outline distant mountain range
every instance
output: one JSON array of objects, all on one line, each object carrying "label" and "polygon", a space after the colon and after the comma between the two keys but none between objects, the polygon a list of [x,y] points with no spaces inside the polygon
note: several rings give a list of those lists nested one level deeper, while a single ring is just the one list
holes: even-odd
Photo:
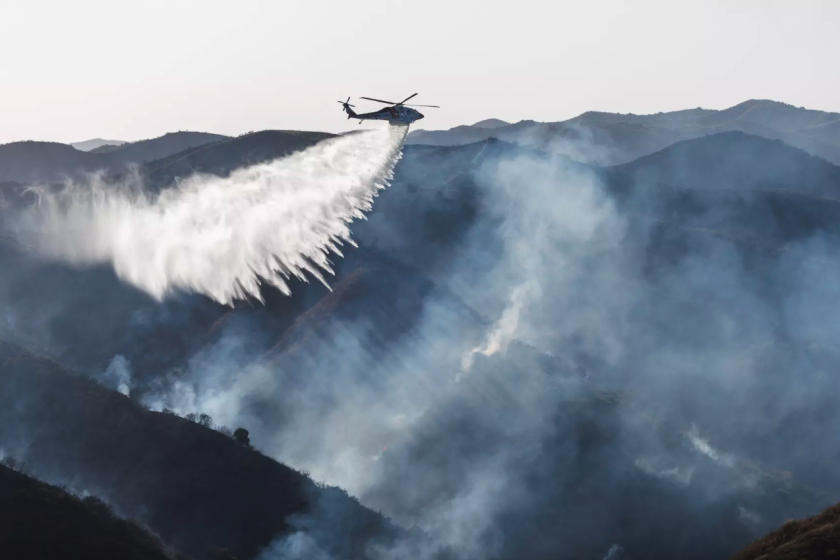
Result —
[{"label": "distant mountain range", "polygon": [[27,141],[0,145],[0,182],[7,181],[26,183],[60,182],[68,179],[78,179],[86,174],[102,170],[108,173],[120,172],[133,164],[142,164],[163,158],[188,149],[227,139],[227,136],[198,132],[177,132],[167,134],[158,138],[104,148],[104,146],[87,152],[79,150],[69,145],[59,143]]},{"label": "distant mountain range", "polygon": [[407,143],[446,146],[461,145],[480,141],[491,137],[552,153],[564,154],[580,162],[604,166],[619,164],[659,151],[678,141],[729,131],[738,131],[779,140],[840,165],[840,114],[801,108],[770,100],[750,100],[725,110],[694,109],[645,115],[588,112],[566,121],[545,123],[527,120],[511,124],[495,119],[442,131],[413,130],[408,136]]},{"label": "distant mountain range", "polygon": [[126,141],[116,140],[108,140],[99,138],[69,144],[78,150],[86,152],[108,148],[112,149],[127,143]]},{"label": "distant mountain range", "polygon": [[[495,138],[525,147],[567,156],[579,162],[600,166],[618,165],[657,152],[679,141],[730,131],[737,131],[781,141],[836,164],[840,164],[840,114],[806,109],[769,100],[751,100],[724,110],[693,109],[647,115],[588,112],[567,121],[546,123],[527,120],[511,123],[498,119],[490,119],[442,131],[413,130],[405,143],[441,146],[458,146]],[[58,182],[100,170],[110,173],[121,171],[129,165],[160,160],[187,150],[230,138],[222,135],[196,132],[177,132],[153,139],[130,143],[101,139],[95,139],[70,145],[45,142],[18,142],[0,146],[0,181],[30,182]],[[209,154],[204,154],[203,159],[210,161]],[[261,142],[254,138],[253,146]]]}]

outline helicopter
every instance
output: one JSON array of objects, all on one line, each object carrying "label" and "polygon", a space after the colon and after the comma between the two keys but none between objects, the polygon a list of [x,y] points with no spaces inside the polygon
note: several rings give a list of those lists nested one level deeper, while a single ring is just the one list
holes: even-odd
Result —
[{"label": "helicopter", "polygon": [[404,105],[407,101],[419,94],[415,93],[398,103],[366,97],[360,97],[363,99],[387,104],[391,106],[373,112],[358,114],[351,109],[356,106],[349,104],[350,98],[349,96],[345,102],[340,101],[349,119],[352,118],[361,120],[386,120],[393,124],[403,124],[408,125],[420,119],[424,119],[424,115],[411,107],[428,107],[439,108],[438,106],[430,105]]}]

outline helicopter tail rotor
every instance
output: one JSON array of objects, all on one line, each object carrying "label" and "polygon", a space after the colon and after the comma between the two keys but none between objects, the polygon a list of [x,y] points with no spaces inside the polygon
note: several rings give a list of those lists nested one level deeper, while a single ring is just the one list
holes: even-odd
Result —
[{"label": "helicopter tail rotor", "polygon": [[348,115],[348,119],[355,116],[357,114],[353,111],[352,107],[355,107],[349,103],[350,99],[350,97],[348,97],[346,101],[342,102],[343,101],[337,101],[342,105],[344,110],[347,114]]}]

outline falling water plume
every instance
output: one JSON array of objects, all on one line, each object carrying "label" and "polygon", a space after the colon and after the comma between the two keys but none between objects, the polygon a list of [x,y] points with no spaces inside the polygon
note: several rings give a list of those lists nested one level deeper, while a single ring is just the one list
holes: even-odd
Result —
[{"label": "falling water plume", "polygon": [[34,187],[41,201],[26,213],[17,231],[44,257],[80,266],[111,262],[118,276],[160,300],[176,289],[200,292],[224,304],[251,297],[261,299],[260,286],[265,281],[289,295],[289,278],[306,279],[306,272],[324,282],[323,272],[333,274],[329,254],[341,255],[339,248],[345,241],[351,244],[349,223],[371,209],[374,196],[388,185],[400,156],[407,126],[390,126],[386,128],[334,137],[293,155],[234,171],[228,178],[198,174],[157,195],[125,183],[115,184],[98,175],[83,183],[69,184],[59,192]]}]

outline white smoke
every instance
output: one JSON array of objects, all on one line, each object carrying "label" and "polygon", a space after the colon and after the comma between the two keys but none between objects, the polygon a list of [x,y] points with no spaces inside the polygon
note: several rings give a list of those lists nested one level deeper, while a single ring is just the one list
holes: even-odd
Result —
[{"label": "white smoke", "polygon": [[743,524],[755,526],[758,525],[762,522],[762,516],[756,512],[739,505],[738,508],[738,518]]},{"label": "white smoke", "polygon": [[312,537],[303,532],[297,532],[289,536],[282,538],[274,542],[261,552],[256,560],[332,560],[331,556],[320,548]]},{"label": "white smoke", "polygon": [[228,178],[204,175],[192,176],[158,195],[150,195],[137,185],[111,184],[99,174],[83,184],[70,184],[58,194],[36,188],[41,202],[30,210],[17,235],[29,238],[44,257],[79,265],[111,262],[118,276],[159,299],[178,289],[200,292],[224,304],[249,297],[260,298],[260,283],[266,282],[289,294],[288,278],[305,279],[305,271],[323,281],[322,272],[332,273],[329,252],[340,254],[338,246],[350,241],[349,221],[363,218],[378,190],[387,186],[399,157],[407,126],[391,127],[330,139],[291,156],[233,172]]},{"label": "white smoke", "polygon": [[613,544],[610,548],[606,556],[604,556],[603,560],[616,560],[620,559],[623,555],[623,548],[617,544]]},{"label": "white smoke", "polygon": [[[462,355],[461,376],[471,371],[477,353],[487,356],[506,354],[509,343],[518,339],[544,351],[571,332],[592,331],[599,344],[614,346],[607,353],[616,354],[618,345],[604,335],[605,325],[616,326],[611,320],[598,315],[605,307],[600,298],[591,305],[574,305],[574,298],[588,293],[580,287],[606,283],[613,284],[608,290],[620,293],[627,288],[623,276],[618,271],[617,249],[626,227],[594,176],[569,166],[549,165],[529,157],[516,157],[486,165],[479,173],[479,178],[492,194],[495,204],[492,210],[502,218],[499,231],[503,238],[504,256],[486,278],[471,279],[461,288],[462,279],[456,278],[450,284],[454,291],[477,309],[486,310],[488,300],[504,301],[504,308],[482,342]],[[560,320],[545,305],[545,299],[567,303],[566,308],[581,309],[581,315]],[[586,268],[593,260],[600,268],[596,274]],[[489,299],[477,294],[489,294]]]},{"label": "white smoke", "polygon": [[484,343],[463,354],[461,366],[463,373],[468,373],[472,368],[477,352],[487,356],[491,356],[499,352],[506,353],[508,346],[516,334],[523,307],[530,295],[529,291],[536,291],[532,282],[525,282],[512,290],[510,297],[510,302],[499,319],[488,333]]},{"label": "white smoke", "polygon": [[129,396],[131,388],[131,365],[129,360],[122,355],[116,355],[110,362],[104,373],[100,377],[101,381],[108,387],[116,390],[124,395]]},{"label": "white smoke", "polygon": [[719,465],[726,467],[730,467],[734,466],[734,459],[729,455],[722,453],[717,450],[705,439],[701,437],[696,426],[694,424],[691,430],[686,435],[695,450],[709,458]]},{"label": "white smoke", "polygon": [[659,465],[659,461],[655,459],[645,458],[640,458],[635,461],[635,466],[648,475],[661,479],[667,479],[681,486],[688,486],[691,482],[694,472],[694,468],[683,468],[677,467],[665,468]]}]

